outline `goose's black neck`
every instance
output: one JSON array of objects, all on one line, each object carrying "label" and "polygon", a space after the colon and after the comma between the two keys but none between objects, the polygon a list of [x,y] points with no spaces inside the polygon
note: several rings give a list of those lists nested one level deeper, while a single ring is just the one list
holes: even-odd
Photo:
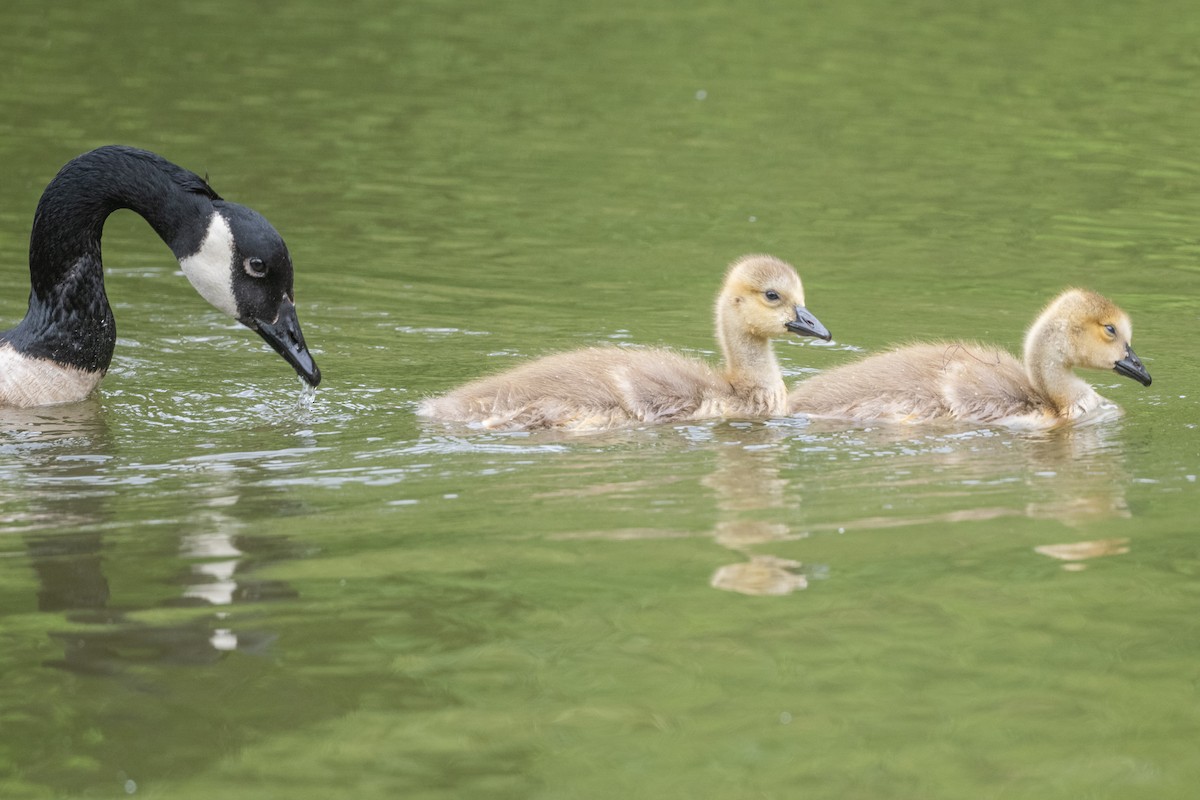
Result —
[{"label": "goose's black neck", "polygon": [[0,336],[20,352],[89,370],[107,370],[116,340],[115,325],[104,289],[101,249],[102,226],[113,211],[126,207],[144,217],[179,259],[199,250],[218,195],[198,176],[150,152],[123,146],[106,146],[80,156],[64,166],[46,188],[37,207],[30,243],[31,290],[27,315],[18,326]]}]

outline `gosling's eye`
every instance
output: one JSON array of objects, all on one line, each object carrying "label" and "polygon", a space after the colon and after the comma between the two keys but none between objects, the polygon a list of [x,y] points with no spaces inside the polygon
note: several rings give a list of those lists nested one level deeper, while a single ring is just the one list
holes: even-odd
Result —
[{"label": "gosling's eye", "polygon": [[261,258],[255,257],[249,257],[244,260],[243,264],[245,272],[250,276],[254,278],[260,278],[265,277],[268,271],[268,267]]},{"label": "gosling's eye", "polygon": [[1104,327],[1105,331],[1111,336],[1115,337],[1116,333],[1115,327],[1111,324],[1105,324]]},{"label": "gosling's eye", "polygon": [[771,302],[776,302],[780,300],[780,296],[778,292],[774,290],[768,290],[764,292],[765,299]]}]

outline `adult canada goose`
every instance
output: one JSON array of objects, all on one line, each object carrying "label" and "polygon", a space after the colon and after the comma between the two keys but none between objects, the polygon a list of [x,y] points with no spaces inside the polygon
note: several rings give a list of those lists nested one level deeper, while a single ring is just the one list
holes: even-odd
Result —
[{"label": "adult canada goose", "polygon": [[35,406],[79,401],[94,389],[110,365],[116,340],[114,319],[105,292],[100,240],[105,219],[115,210],[126,207],[143,216],[171,249],[194,288],[215,307],[257,332],[311,385],[318,385],[321,376],[307,348],[296,315],[293,292],[293,266],[283,239],[261,215],[249,208],[222,200],[203,179],[151,152],[124,146],[105,146],[79,156],[64,166],[45,189],[37,207],[30,242],[30,292],[27,314],[17,326],[0,334],[0,406]]},{"label": "adult canada goose", "polygon": [[793,267],[767,254],[742,257],[730,266],[716,302],[716,332],[725,363],[717,370],[702,362],[664,349],[596,347],[552,355],[467,384],[441,397],[425,399],[417,410],[422,416],[498,429],[565,428],[580,430],[595,430],[626,425],[726,417],[754,418],[781,415],[786,410],[786,389],[770,341],[789,332],[829,340],[828,330],[806,310],[802,284]]},{"label": "adult canada goose", "polygon": [[923,422],[946,419],[1040,429],[1086,417],[1102,409],[1117,409],[1072,371],[1077,367],[1115,371],[1149,386],[1152,378],[1131,347],[1130,317],[1104,296],[1082,289],[1068,289],[1051,302],[1032,324],[1025,338],[1023,363],[1004,350],[991,346],[959,342],[927,343],[898,348],[823,373],[797,384],[789,395],[789,412],[815,416],[900,422]]}]

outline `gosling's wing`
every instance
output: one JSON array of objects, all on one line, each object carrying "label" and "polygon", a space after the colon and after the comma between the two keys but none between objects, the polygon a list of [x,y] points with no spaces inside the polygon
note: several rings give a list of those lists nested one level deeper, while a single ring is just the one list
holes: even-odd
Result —
[{"label": "gosling's wing", "polygon": [[1016,419],[1046,416],[1052,413],[1045,400],[1034,388],[1026,375],[1023,365],[1013,355],[1002,349],[978,344],[958,343],[953,353],[948,353],[939,377],[941,392],[950,415],[957,419],[976,422],[1008,422]]}]

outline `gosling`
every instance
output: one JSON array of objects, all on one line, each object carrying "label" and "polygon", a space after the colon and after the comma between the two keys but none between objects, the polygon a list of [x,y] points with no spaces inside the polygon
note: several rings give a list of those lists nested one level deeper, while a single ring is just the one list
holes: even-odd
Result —
[{"label": "gosling", "polygon": [[716,418],[763,418],[783,415],[787,408],[787,392],[770,340],[792,333],[829,340],[830,332],[806,309],[802,283],[793,266],[769,255],[747,255],[730,265],[715,303],[716,334],[725,363],[721,369],[665,349],[594,347],[551,355],[464,385],[443,396],[423,400],[418,407],[418,416],[500,430],[552,428],[584,431],[617,428],[636,424],[663,423]]},{"label": "gosling", "polygon": [[1015,428],[1042,429],[1120,411],[1072,371],[1076,367],[1116,371],[1149,387],[1152,378],[1131,347],[1131,324],[1128,315],[1106,298],[1089,290],[1068,289],[1051,302],[1031,325],[1024,342],[1024,364],[1005,350],[986,345],[958,342],[927,343],[897,348],[823,373],[798,384],[789,395],[789,413],[869,421],[917,423],[946,420],[1000,425]]}]

